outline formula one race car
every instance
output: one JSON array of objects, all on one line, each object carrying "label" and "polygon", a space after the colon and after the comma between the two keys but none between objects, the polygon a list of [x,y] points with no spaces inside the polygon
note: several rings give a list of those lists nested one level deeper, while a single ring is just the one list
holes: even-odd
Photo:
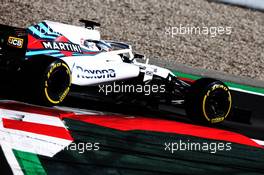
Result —
[{"label": "formula one race car", "polygon": [[83,27],[70,25],[49,21],[45,21],[25,29],[3,25],[0,25],[0,78],[14,81],[16,89],[22,89],[24,93],[45,105],[57,105],[63,102],[68,93],[76,90],[87,89],[92,86],[98,87],[98,91],[105,95],[120,100],[120,96],[128,97],[132,104],[131,94],[135,94],[135,98],[142,99],[146,97],[151,104],[158,103],[164,103],[174,105],[181,105],[185,107],[188,116],[197,121],[207,123],[218,123],[222,121],[229,115],[232,104],[231,94],[227,86],[220,81],[209,78],[203,78],[198,80],[191,84],[181,80],[173,74],[170,70],[156,66],[148,64],[148,60],[142,55],[133,53],[130,45],[124,43],[102,40],[101,41],[99,29],[100,24],[92,21],[80,20],[85,26]]}]

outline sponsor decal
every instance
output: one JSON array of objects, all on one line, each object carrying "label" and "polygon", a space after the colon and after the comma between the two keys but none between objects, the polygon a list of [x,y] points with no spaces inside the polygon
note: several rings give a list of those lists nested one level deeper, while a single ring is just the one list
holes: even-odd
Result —
[{"label": "sponsor decal", "polygon": [[95,79],[101,79],[110,78],[114,78],[116,77],[116,73],[114,69],[101,69],[103,70],[95,69],[85,69],[79,66],[76,66],[76,68],[79,73],[77,74],[77,78]]},{"label": "sponsor decal", "polygon": [[56,50],[64,51],[77,52],[82,53],[82,51],[79,45],[77,44],[70,43],[64,42],[55,42],[47,41],[43,41],[42,44],[45,49],[49,49]]},{"label": "sponsor decal", "polygon": [[9,36],[8,41],[8,45],[18,48],[22,48],[23,47],[23,43],[25,41],[21,38],[20,38]]}]

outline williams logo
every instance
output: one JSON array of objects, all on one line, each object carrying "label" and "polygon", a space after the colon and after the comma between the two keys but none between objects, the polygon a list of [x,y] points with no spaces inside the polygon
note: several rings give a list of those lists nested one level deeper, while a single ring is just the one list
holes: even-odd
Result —
[{"label": "williams logo", "polygon": [[57,42],[43,41],[42,43],[44,48],[48,49],[57,50],[64,51],[77,52],[82,53],[82,51],[79,45],[71,43],[61,42]]},{"label": "williams logo", "polygon": [[18,48],[22,48],[23,46],[23,39],[19,38],[13,37],[10,36],[8,39],[8,45]]}]

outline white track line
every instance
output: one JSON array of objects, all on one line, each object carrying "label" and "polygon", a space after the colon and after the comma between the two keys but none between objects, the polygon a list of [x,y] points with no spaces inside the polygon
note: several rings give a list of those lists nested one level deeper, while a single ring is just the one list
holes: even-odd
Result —
[{"label": "white track line", "polygon": [[260,96],[264,96],[264,94],[262,93],[255,92],[242,89],[238,88],[236,88],[229,86],[229,89],[236,91],[247,93],[256,95]]},{"label": "white track line", "polygon": [[1,145],[3,152],[10,167],[14,175],[24,175],[24,174],[15,156],[11,147],[5,144],[0,143],[2,144]]},{"label": "white track line", "polygon": [[253,141],[262,146],[264,146],[264,141],[255,139],[252,139]]}]

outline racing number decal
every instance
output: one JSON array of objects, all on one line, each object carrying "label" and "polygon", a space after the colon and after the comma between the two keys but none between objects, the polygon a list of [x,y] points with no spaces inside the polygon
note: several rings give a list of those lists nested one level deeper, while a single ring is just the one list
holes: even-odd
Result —
[{"label": "racing number decal", "polygon": [[[225,120],[225,119],[228,115],[231,109],[232,104],[232,100],[230,92],[226,86],[222,85],[217,84],[215,85],[210,89],[207,92],[203,99],[202,106],[202,110],[205,117],[209,122],[213,123],[217,123],[222,121]],[[217,89],[221,89],[228,93],[228,97],[229,105],[228,109],[225,115],[223,116],[216,117],[212,119],[209,118],[206,111],[205,106],[206,101],[208,97],[209,97],[211,92],[212,92]]]},{"label": "racing number decal", "polygon": [[18,48],[22,48],[23,46],[23,42],[25,41],[21,38],[20,38],[9,36],[8,40],[7,44],[8,42],[8,45]]}]

